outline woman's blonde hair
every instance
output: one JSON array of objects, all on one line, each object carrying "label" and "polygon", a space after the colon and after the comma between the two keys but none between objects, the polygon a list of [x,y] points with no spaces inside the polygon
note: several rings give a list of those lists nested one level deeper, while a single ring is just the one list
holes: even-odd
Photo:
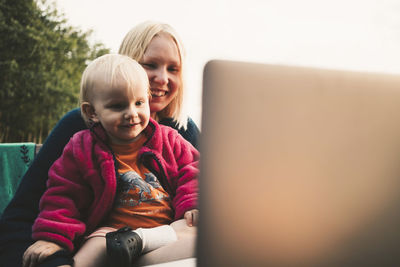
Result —
[{"label": "woman's blonde hair", "polygon": [[148,46],[154,37],[161,33],[165,33],[171,36],[177,47],[181,62],[180,81],[180,86],[177,91],[177,96],[161,111],[157,112],[157,118],[161,119],[169,117],[174,119],[180,127],[186,128],[187,124],[187,116],[183,114],[184,85],[183,76],[184,54],[185,54],[183,46],[181,41],[175,30],[170,25],[153,21],[146,21],[136,26],[129,31],[123,40],[120,46],[119,51],[120,54],[126,55],[134,59],[139,62],[141,61]]},{"label": "woman's blonde hair", "polygon": [[[136,61],[128,56],[117,54],[106,54],[95,59],[87,66],[82,75],[80,90],[80,106],[84,102],[88,102],[92,105],[93,98],[96,94],[96,87],[100,84],[105,84],[111,88],[113,88],[122,84],[128,88],[132,88],[138,86],[142,86],[148,89],[148,93],[150,97],[149,81],[146,73],[142,66]],[[90,126],[90,120],[82,108],[81,110],[81,114],[88,126]]]}]

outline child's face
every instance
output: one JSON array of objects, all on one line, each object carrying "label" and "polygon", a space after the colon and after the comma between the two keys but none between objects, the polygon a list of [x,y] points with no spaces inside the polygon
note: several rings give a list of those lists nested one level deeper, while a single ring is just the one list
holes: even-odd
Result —
[{"label": "child's face", "polygon": [[150,113],[148,94],[148,89],[142,82],[133,88],[129,88],[123,83],[122,83],[112,88],[108,85],[102,84],[96,85],[96,94],[93,99],[92,104],[94,111],[94,122],[100,122],[106,131],[112,143],[117,144],[125,144],[134,142],[141,133],[147,126],[149,121]]}]

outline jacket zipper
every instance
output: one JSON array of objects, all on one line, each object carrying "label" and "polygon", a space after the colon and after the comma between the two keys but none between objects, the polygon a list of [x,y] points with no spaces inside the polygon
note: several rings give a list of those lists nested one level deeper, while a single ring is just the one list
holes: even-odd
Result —
[{"label": "jacket zipper", "polygon": [[144,164],[147,162],[144,159],[145,156],[148,156],[155,160],[157,164],[159,169],[160,169],[160,173],[161,177],[160,182],[164,189],[166,189],[168,193],[172,196],[171,198],[172,200],[176,192],[173,192],[170,186],[164,169],[161,163],[154,153],[150,152],[144,152],[141,156],[141,158],[140,159],[146,167],[147,168],[153,172],[155,172],[156,171],[148,167],[152,167],[150,166],[146,166],[148,164]]}]

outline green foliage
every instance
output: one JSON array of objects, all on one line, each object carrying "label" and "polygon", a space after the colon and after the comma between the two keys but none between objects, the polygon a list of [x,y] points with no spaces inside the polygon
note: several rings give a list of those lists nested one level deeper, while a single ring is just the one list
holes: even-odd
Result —
[{"label": "green foliage", "polygon": [[79,88],[81,75],[87,62],[110,51],[99,43],[91,45],[89,39],[91,31],[85,32],[67,25],[66,19],[57,12],[55,5],[43,0],[39,2],[34,0],[0,0],[0,123],[0,142],[23,142],[28,141],[40,143],[44,140],[57,121],[69,110],[78,106]]}]

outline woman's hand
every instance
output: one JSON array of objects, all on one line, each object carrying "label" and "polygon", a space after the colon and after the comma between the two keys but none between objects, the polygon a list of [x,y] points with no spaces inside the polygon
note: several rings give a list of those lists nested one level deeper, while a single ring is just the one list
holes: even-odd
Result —
[{"label": "woman's hand", "polygon": [[184,217],[188,226],[197,226],[199,218],[199,211],[198,209],[195,209],[185,212]]},{"label": "woman's hand", "polygon": [[23,256],[23,267],[32,267],[43,261],[44,259],[58,251],[63,249],[63,248],[56,244],[52,242],[42,240],[38,240],[28,248],[25,252]]}]

